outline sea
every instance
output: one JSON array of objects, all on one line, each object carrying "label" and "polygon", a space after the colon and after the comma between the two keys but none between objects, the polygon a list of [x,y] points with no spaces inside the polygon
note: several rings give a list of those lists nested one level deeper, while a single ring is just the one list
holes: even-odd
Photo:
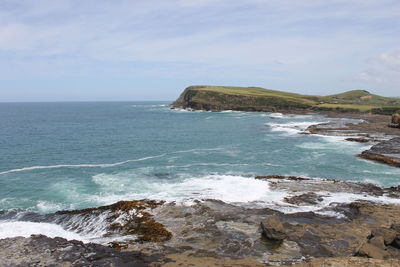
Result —
[{"label": "sea", "polygon": [[259,175],[288,175],[368,182],[383,186],[398,186],[400,179],[400,169],[361,159],[355,156],[372,145],[345,141],[345,137],[313,135],[304,132],[307,127],[313,124],[344,119],[332,119],[313,114],[289,115],[273,113],[225,111],[221,112],[192,111],[171,109],[168,102],[66,102],[62,103],[0,103],[0,238],[42,233],[51,237],[56,236],[82,240],[80,235],[57,224],[20,221],[18,215],[28,212],[42,214],[63,210],[79,209],[111,204],[121,200],[153,199],[186,203],[203,199],[215,199],[234,204],[245,204],[270,205],[276,198],[264,181],[254,178]]}]

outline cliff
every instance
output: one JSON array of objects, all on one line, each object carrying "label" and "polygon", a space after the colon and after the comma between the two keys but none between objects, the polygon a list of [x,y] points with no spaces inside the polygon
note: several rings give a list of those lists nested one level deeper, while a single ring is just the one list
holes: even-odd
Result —
[{"label": "cliff", "polygon": [[368,112],[384,114],[392,114],[393,111],[400,110],[400,99],[375,95],[363,90],[354,90],[339,94],[324,96],[305,95],[255,87],[239,87],[217,86],[189,86],[184,91],[176,101],[172,103],[172,107],[199,110],[221,111],[226,110],[251,111],[263,111],[267,112],[282,111],[305,110],[328,110],[356,112]]}]

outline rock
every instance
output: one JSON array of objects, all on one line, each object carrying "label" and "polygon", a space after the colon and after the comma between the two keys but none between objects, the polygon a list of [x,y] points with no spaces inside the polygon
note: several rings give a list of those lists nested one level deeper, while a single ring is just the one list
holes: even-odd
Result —
[{"label": "rock", "polygon": [[[96,217],[104,217],[107,224],[105,236],[110,237],[115,235],[120,236],[132,236],[133,240],[127,239],[127,241],[136,242],[163,242],[169,240],[172,235],[163,225],[155,220],[150,212],[154,209],[164,204],[164,201],[142,200],[135,200],[133,201],[120,201],[111,205],[96,207],[98,208],[90,208],[79,210],[75,210],[59,211],[53,214],[47,215],[47,219],[53,221],[62,221],[63,224],[70,224],[78,218],[81,222],[83,216],[87,221],[96,222]],[[83,224],[84,230],[88,230],[92,226],[89,224]]]},{"label": "rock", "polygon": [[274,215],[273,215],[261,222],[261,227],[263,235],[268,239],[272,241],[281,241],[285,239],[286,235],[284,227],[282,223],[278,217]]},{"label": "rock", "polygon": [[385,245],[389,245],[390,244],[394,241],[398,234],[395,230],[382,227],[380,227],[372,230],[372,235],[373,237],[377,237],[381,236],[383,238]]},{"label": "rock", "polygon": [[347,138],[344,140],[354,142],[364,143],[367,143],[373,141],[373,140],[365,138]]},{"label": "rock", "polygon": [[392,224],[390,228],[394,230],[400,234],[400,224]]},{"label": "rock", "polygon": [[400,266],[400,260],[397,259],[383,260],[369,258],[353,257],[337,257],[333,258],[318,258],[312,259],[304,263],[297,264],[289,266],[294,267],[329,267],[365,267],[391,267]]},{"label": "rock", "polygon": [[357,254],[360,256],[365,256],[370,258],[381,259],[383,260],[384,259],[387,257],[387,253],[382,249],[372,244],[368,243],[364,243],[360,248]]},{"label": "rock", "polygon": [[362,158],[371,160],[390,165],[397,167],[400,167],[400,137],[396,137],[389,140],[381,142],[373,146],[368,150],[364,151],[360,154],[358,156]]},{"label": "rock", "polygon": [[395,247],[396,248],[400,249],[400,236],[399,236],[397,237],[396,237],[394,241],[393,241],[391,245]]},{"label": "rock", "polygon": [[109,243],[109,246],[118,250],[120,250],[127,249],[129,246],[130,245],[126,242],[114,241]]},{"label": "rock", "polygon": [[115,249],[92,243],[86,244],[75,240],[69,241],[62,238],[51,238],[41,235],[33,235],[28,238],[19,237],[9,238],[0,240],[0,266],[92,266],[149,266],[149,263],[156,261],[161,257],[154,255],[147,256],[138,251],[122,252],[115,250]]},{"label": "rock", "polygon": [[309,192],[304,194],[294,196],[292,197],[288,197],[284,198],[284,201],[291,204],[296,205],[315,205],[322,201],[323,199],[321,195],[318,195],[313,192]]},{"label": "rock", "polygon": [[400,128],[400,113],[396,113],[392,115],[392,117],[391,124],[389,126],[393,128]]},{"label": "rock", "polygon": [[382,236],[376,236],[372,237],[369,241],[370,244],[375,246],[383,250],[385,250],[386,249],[384,239]]},{"label": "rock", "polygon": [[288,180],[297,181],[310,180],[310,178],[307,178],[295,176],[291,176],[273,175],[268,175],[264,176],[256,176],[255,179],[265,180],[272,179],[277,179]]}]

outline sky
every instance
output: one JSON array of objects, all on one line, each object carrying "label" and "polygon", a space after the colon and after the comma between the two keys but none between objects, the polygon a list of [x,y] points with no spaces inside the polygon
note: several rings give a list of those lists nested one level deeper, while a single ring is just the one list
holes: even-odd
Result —
[{"label": "sky", "polygon": [[389,96],[400,96],[400,0],[145,0],[0,0],[0,102],[17,101],[108,101],[175,100],[185,87],[192,85],[221,85],[254,86],[300,93],[326,95],[356,89],[363,89],[378,94]]}]

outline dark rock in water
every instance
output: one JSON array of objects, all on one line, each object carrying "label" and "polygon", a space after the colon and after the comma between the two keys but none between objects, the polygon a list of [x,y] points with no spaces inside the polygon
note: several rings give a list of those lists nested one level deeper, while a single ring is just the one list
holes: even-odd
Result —
[{"label": "dark rock in water", "polygon": [[261,227],[263,235],[268,239],[272,241],[281,241],[285,239],[286,237],[285,229],[282,223],[279,218],[275,215],[273,215],[261,222]]},{"label": "dark rock in water", "polygon": [[304,194],[294,196],[292,197],[287,197],[283,200],[285,200],[285,202],[296,205],[313,205],[317,204],[323,200],[323,199],[321,195],[318,195],[313,192],[309,192]]},{"label": "dark rock in water", "polygon": [[291,176],[273,175],[267,175],[265,176],[256,176],[255,179],[265,180],[268,179],[280,179],[291,180],[298,181],[305,180],[309,180],[309,178],[300,177],[296,176]]},{"label": "dark rock in water", "polygon": [[368,150],[364,151],[360,154],[358,156],[362,158],[371,160],[391,165],[396,167],[400,167],[400,137],[396,137],[386,141],[381,142],[373,146]]},{"label": "dark rock in water", "polygon": [[367,143],[373,141],[375,141],[370,139],[364,138],[347,138],[344,140],[354,142],[364,143]]},{"label": "dark rock in water", "polygon": [[152,256],[146,256],[140,252],[135,251],[125,252],[120,252],[104,246],[96,244],[85,244],[79,241],[74,240],[70,241],[62,238],[51,238],[41,235],[33,235],[29,238],[17,237],[4,239],[0,240],[0,266],[19,266],[23,267],[28,266],[128,266],[149,266],[149,263],[156,261],[160,256],[155,254]]}]

